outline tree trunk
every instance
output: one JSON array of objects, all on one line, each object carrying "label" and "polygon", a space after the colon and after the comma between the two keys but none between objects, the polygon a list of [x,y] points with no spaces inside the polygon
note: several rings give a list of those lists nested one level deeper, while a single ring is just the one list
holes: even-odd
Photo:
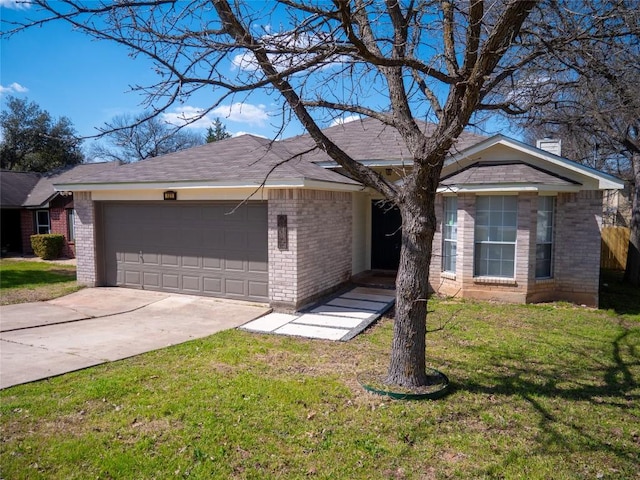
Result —
[{"label": "tree trunk", "polygon": [[632,193],[632,215],[630,227],[629,247],[625,272],[624,281],[635,286],[640,286],[640,153],[635,153],[632,158],[632,166],[634,182]]},{"label": "tree trunk", "polygon": [[390,363],[386,383],[403,387],[419,387],[427,384],[426,365],[426,322],[429,281],[429,266],[431,261],[432,245],[436,224],[434,202],[436,193],[425,193],[425,189],[407,195],[404,203],[399,206],[402,217],[402,243],[399,267],[396,282],[396,307],[394,329]]}]

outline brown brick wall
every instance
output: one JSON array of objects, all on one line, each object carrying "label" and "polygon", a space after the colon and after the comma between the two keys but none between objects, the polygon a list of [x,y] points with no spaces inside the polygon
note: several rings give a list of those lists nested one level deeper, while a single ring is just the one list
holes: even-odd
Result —
[{"label": "brown brick wall", "polygon": [[[310,190],[284,189],[269,191],[269,280],[270,302],[276,307],[286,309],[297,309],[349,280],[351,276],[352,256],[352,232],[351,228],[352,208],[351,193]],[[277,215],[287,215],[288,223],[288,250],[279,250],[277,240]]]},{"label": "brown brick wall", "polygon": [[58,196],[51,202],[49,211],[50,219],[50,232],[54,234],[62,234],[65,238],[61,257],[74,258],[75,256],[75,246],[73,242],[69,242],[68,235],[68,215],[67,210],[73,208],[73,196]]}]

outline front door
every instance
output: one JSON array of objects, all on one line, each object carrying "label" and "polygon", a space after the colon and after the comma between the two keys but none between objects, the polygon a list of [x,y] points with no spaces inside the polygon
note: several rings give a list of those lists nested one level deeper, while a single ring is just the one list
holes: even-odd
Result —
[{"label": "front door", "polygon": [[375,270],[397,270],[399,265],[401,244],[401,228],[402,222],[400,213],[398,207],[392,207],[387,203],[381,205],[379,201],[372,201],[372,229],[371,268]]}]

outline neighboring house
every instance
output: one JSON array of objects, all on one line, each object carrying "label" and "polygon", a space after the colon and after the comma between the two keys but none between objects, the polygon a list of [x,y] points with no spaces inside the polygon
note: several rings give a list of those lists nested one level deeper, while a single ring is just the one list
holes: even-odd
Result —
[{"label": "neighboring house", "polygon": [[112,164],[80,164],[64,171],[47,174],[30,172],[0,171],[1,240],[2,254],[13,254],[28,255],[33,254],[30,237],[35,234],[62,234],[65,240],[61,256],[71,258],[75,257],[75,241],[73,217],[74,213],[73,196],[71,192],[55,191],[53,181],[70,181],[78,176],[82,177],[105,168],[113,168]]},{"label": "neighboring house", "polygon": [[[266,302],[279,309],[296,309],[341,286],[357,274],[371,270],[395,270],[399,259],[400,221],[397,211],[380,204],[381,195],[342,174],[340,168],[305,135],[277,142],[245,135],[55,183],[56,190],[74,193],[76,250],[79,282],[90,285],[111,285]],[[438,229],[434,241],[430,278],[433,290],[448,295],[519,302],[565,300],[597,306],[603,190],[622,188],[619,179],[500,135],[489,138],[463,133],[445,165],[437,198]],[[363,120],[329,128],[324,132],[351,156],[398,183],[412,167],[411,157],[397,131],[374,120]]]}]

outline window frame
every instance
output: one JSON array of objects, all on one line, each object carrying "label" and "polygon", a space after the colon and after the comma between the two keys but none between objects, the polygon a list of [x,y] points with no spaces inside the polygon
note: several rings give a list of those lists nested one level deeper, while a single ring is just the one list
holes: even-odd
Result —
[{"label": "window frame", "polygon": [[70,244],[75,242],[75,224],[74,226],[75,210],[72,208],[66,209],[67,229],[67,240]]},{"label": "window frame", "polygon": [[[519,199],[518,195],[477,195],[476,200],[476,207],[474,227],[474,278],[486,278],[515,279],[517,272],[516,264],[517,252],[518,216]],[[507,200],[510,204],[514,200],[513,209],[508,209],[509,205],[504,205]],[[487,203],[488,207],[480,206],[480,202]],[[486,217],[486,222],[480,222],[481,217]],[[503,273],[510,263],[511,269],[506,269],[508,274]],[[494,208],[499,200],[500,208]],[[499,271],[494,271],[497,264]],[[496,222],[499,217],[500,222]]]},{"label": "window frame", "polygon": [[[34,220],[34,229],[37,234],[51,234],[51,220],[50,213],[48,209],[40,209],[35,211]],[[40,214],[42,213],[46,214],[47,218],[47,224],[40,223]],[[46,227],[46,232],[41,232],[41,227]]]},{"label": "window frame", "polygon": [[[536,216],[536,252],[535,275],[536,280],[541,280],[554,278],[555,229],[556,213],[556,196],[538,196],[538,206]],[[539,249],[542,245],[547,246],[549,257],[548,259],[543,259],[543,261],[548,262],[548,275],[546,269],[544,275],[539,275],[538,269],[540,264]],[[540,241],[541,235],[540,227],[542,223],[540,215],[541,211],[546,212],[550,214],[551,220],[544,228],[547,230],[544,241]],[[550,200],[550,209],[541,210],[541,202],[542,198],[546,202]]]},{"label": "window frame", "polygon": [[[442,239],[442,263],[441,267],[443,272],[454,274],[456,273],[457,264],[456,260],[457,256],[457,245],[458,247],[457,235],[458,221],[457,223],[458,207],[458,200],[457,196],[443,196],[443,203]],[[454,223],[449,223],[451,218]]]}]

